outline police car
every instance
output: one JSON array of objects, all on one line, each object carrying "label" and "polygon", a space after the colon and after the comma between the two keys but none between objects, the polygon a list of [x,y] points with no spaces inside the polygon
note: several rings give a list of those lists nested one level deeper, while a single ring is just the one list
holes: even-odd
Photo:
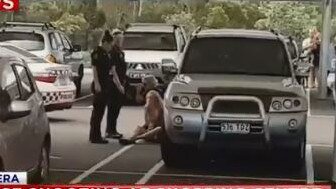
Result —
[{"label": "police car", "polygon": [[44,59],[38,57],[27,51],[9,44],[4,43],[0,43],[0,51],[7,52],[6,54],[14,56],[24,60],[26,62],[34,77],[39,90],[42,93],[44,104],[46,111],[50,111],[67,109],[71,108],[75,98],[76,92],[76,88],[71,78],[71,68],[66,65],[53,64]]}]

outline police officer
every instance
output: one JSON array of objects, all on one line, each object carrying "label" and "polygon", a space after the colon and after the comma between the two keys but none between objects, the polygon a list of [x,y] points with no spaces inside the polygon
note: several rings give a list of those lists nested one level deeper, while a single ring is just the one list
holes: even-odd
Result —
[{"label": "police officer", "polygon": [[122,137],[122,134],[118,133],[117,130],[117,120],[119,116],[120,110],[124,102],[125,98],[125,88],[127,85],[126,75],[127,67],[125,60],[125,55],[123,51],[122,52],[123,35],[121,31],[117,29],[112,32],[114,40],[113,43],[111,52],[113,64],[115,65],[116,73],[117,74],[119,79],[119,84],[118,81],[113,82],[115,83],[115,84],[112,91],[111,98],[111,106],[108,107],[108,112],[106,132],[106,137],[109,138],[113,138],[117,139]]},{"label": "police officer", "polygon": [[94,94],[93,109],[91,118],[90,123],[90,140],[92,143],[105,144],[109,142],[101,137],[101,122],[104,115],[105,109],[107,105],[109,108],[113,105],[110,97],[115,87],[113,86],[117,86],[120,91],[123,90],[120,85],[115,85],[114,83],[120,83],[118,76],[116,73],[116,68],[112,60],[111,49],[112,49],[113,37],[107,29],[104,34],[102,41],[102,45],[96,48],[91,55],[92,61],[92,66],[94,78],[94,81],[92,86],[92,90]]}]

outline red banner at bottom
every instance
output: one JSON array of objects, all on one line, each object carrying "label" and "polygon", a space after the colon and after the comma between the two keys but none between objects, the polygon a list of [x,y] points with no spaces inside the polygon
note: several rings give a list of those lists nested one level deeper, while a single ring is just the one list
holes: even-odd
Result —
[{"label": "red banner at bottom", "polygon": [[0,185],[0,189],[331,189],[331,186],[325,185],[123,185],[125,186],[119,185]]}]

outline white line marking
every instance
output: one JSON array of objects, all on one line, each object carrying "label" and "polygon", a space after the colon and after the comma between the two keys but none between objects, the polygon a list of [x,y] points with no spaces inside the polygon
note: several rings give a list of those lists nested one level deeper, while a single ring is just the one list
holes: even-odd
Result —
[{"label": "white line marking", "polygon": [[329,148],[333,148],[333,145],[327,144],[311,144],[312,147],[320,147]]},{"label": "white line marking", "polygon": [[127,151],[135,145],[131,145],[129,146],[124,147],[118,151],[114,153],[110,156],[103,160],[86,171],[80,175],[78,176],[69,183],[72,184],[76,184],[80,183],[83,179],[87,177],[91,174],[93,173],[100,168],[104,166],[118,157],[122,154]]},{"label": "white line marking", "polygon": [[158,176],[177,177],[185,177],[196,178],[215,179],[226,179],[231,180],[235,179],[241,180],[245,180],[264,181],[276,181],[293,182],[304,182],[307,180],[303,179],[299,179],[281,178],[270,178],[252,177],[248,177],[230,176],[224,176],[206,175],[202,175],[184,174],[155,174]]},{"label": "white line marking", "polygon": [[136,184],[145,184],[149,181],[151,177],[155,175],[164,164],[163,160],[162,160],[159,162],[146,173]]},{"label": "white line marking", "polygon": [[307,112],[309,117],[311,117],[311,100],[310,102],[311,98],[311,90],[309,88],[306,90],[307,94],[308,108],[308,112]]},{"label": "white line marking", "polygon": [[84,100],[94,95],[92,94],[87,95],[76,99],[75,98],[74,102],[78,102],[79,101]]},{"label": "white line marking", "polygon": [[51,155],[50,156],[49,155],[50,159],[63,159],[59,156]]},{"label": "white line marking", "polygon": [[312,146],[308,144],[306,146],[306,155],[305,159],[306,167],[306,174],[307,184],[314,184],[314,176],[313,159]]},{"label": "white line marking", "polygon": [[[293,182],[306,182],[306,180],[305,179],[301,179],[281,178],[273,178],[243,177],[230,176],[212,175],[203,175],[183,174],[168,174],[162,173],[164,174],[155,174],[156,176],[175,177],[184,177],[197,178],[216,179],[231,179],[229,180],[235,179],[246,180],[265,181],[274,181]],[[114,174],[133,175],[143,175],[147,173],[142,172],[128,172],[108,171],[95,171],[95,173],[104,174]],[[65,169],[50,169],[50,171],[61,172],[83,173],[85,170]],[[320,181],[315,181],[315,183],[320,183],[329,182],[326,180],[318,180]]]}]

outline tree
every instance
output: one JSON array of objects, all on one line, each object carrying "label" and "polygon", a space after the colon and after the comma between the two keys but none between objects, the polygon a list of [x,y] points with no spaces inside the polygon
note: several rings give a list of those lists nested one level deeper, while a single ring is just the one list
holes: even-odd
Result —
[{"label": "tree", "polygon": [[69,13],[64,13],[61,18],[54,22],[52,22],[52,24],[69,35],[71,35],[75,33],[76,32],[82,31],[88,29],[89,25],[85,19],[83,14],[73,15],[72,15]]},{"label": "tree", "polygon": [[205,24],[207,27],[214,28],[222,28],[227,27],[230,20],[224,9],[220,6],[215,6],[211,8],[210,7],[210,12],[208,16],[207,15],[207,20]]},{"label": "tree", "polygon": [[183,12],[175,14],[165,16],[164,20],[165,18],[166,23],[172,24],[181,25],[185,27],[186,31],[189,35],[195,30],[197,26],[192,14],[190,13]]}]

